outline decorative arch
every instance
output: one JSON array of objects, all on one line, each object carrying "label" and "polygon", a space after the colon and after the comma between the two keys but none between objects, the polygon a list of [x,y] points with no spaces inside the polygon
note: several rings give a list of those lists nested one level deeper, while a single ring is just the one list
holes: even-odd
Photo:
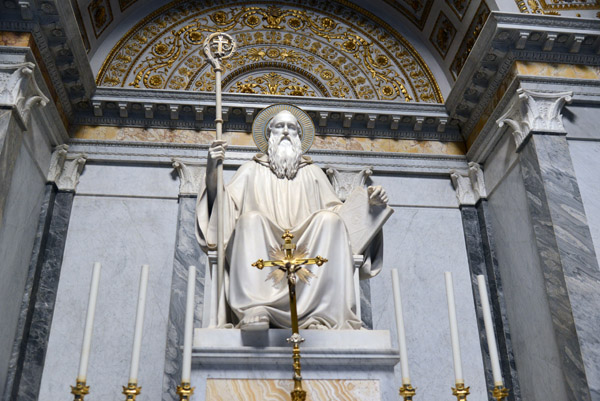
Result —
[{"label": "decorative arch", "polygon": [[267,1],[181,0],[164,6],[141,21],[120,40],[105,60],[97,76],[97,85],[158,89],[204,91],[214,91],[214,74],[202,51],[202,44],[207,35],[217,31],[224,31],[233,36],[239,46],[236,54],[224,63],[224,91],[234,92],[381,100],[443,102],[439,88],[431,72],[419,54],[401,35],[375,16],[346,1],[313,1],[301,6],[292,1]]}]

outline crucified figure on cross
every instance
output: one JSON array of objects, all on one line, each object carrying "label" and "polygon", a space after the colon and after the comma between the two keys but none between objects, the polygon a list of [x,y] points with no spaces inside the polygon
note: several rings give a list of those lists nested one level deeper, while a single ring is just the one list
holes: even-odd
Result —
[{"label": "crucified figure on cross", "polygon": [[298,317],[296,303],[296,284],[298,277],[307,282],[312,275],[304,266],[314,264],[321,267],[328,260],[320,256],[313,258],[306,258],[305,255],[295,255],[296,248],[296,244],[292,243],[293,236],[288,229],[282,236],[284,243],[281,248],[284,253],[283,258],[278,260],[270,260],[266,261],[259,259],[251,265],[261,270],[265,267],[279,267],[268,277],[273,278],[276,284],[279,282],[278,275],[273,273],[281,271],[287,278],[289,293],[290,308],[292,328],[292,336],[286,340],[293,345],[294,388],[291,393],[292,401],[304,401],[306,397],[306,392],[302,388],[302,383],[300,359],[300,351],[299,344],[305,340],[299,334],[299,330]]}]

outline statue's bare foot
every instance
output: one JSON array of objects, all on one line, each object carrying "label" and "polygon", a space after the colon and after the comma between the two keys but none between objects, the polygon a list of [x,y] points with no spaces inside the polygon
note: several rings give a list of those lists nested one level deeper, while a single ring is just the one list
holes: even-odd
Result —
[{"label": "statue's bare foot", "polygon": [[308,329],[313,330],[328,330],[328,327],[322,324],[317,323],[313,323],[308,326]]},{"label": "statue's bare foot", "polygon": [[245,316],[242,320],[240,324],[241,330],[246,331],[263,331],[268,330],[269,326],[269,316],[262,314],[255,314],[257,315]]}]

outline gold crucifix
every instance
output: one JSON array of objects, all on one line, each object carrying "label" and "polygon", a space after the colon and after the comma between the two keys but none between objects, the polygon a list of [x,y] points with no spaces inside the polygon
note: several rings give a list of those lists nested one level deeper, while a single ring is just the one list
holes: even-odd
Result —
[{"label": "gold crucifix", "polygon": [[292,401],[305,401],[307,392],[302,389],[302,383],[300,359],[300,351],[299,344],[305,340],[299,334],[299,327],[296,300],[296,289],[297,275],[305,265],[315,264],[320,267],[328,260],[320,256],[313,258],[297,257],[293,254],[296,249],[296,244],[292,243],[293,236],[288,229],[282,236],[284,242],[282,249],[284,252],[284,258],[280,260],[266,261],[259,259],[251,265],[261,270],[265,267],[277,267],[285,273],[287,277],[289,291],[290,307],[292,327],[292,336],[286,340],[293,345],[294,389],[291,393]]}]

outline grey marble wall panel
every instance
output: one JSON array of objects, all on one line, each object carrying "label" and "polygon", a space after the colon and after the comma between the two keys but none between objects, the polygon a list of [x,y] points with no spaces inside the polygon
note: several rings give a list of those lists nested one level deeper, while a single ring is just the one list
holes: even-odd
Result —
[{"label": "grey marble wall panel", "polygon": [[600,272],[580,193],[565,137],[554,135],[534,135],[521,152],[521,165],[531,215],[534,226],[536,243],[545,278],[546,290],[553,319],[555,336],[558,344],[569,398],[579,400],[600,399],[600,309]]},{"label": "grey marble wall panel", "polygon": [[[6,202],[4,206],[6,212],[2,219],[3,223],[0,227],[0,271],[3,278],[0,282],[0,315],[2,319],[0,326],[0,390],[4,391],[9,371],[12,367],[13,358],[12,351],[18,324],[23,294],[27,281],[28,268],[35,239],[39,213],[44,195],[44,177],[39,173],[31,156],[25,147],[21,146],[11,157],[15,159],[11,173],[10,181],[12,185],[2,189]],[[2,164],[1,171],[9,167]]]},{"label": "grey marble wall panel", "polygon": [[521,174],[520,166],[516,165],[505,177],[488,200],[496,247],[496,254],[504,291],[507,313],[521,393],[524,400],[540,401],[547,400],[568,400],[559,355],[559,349],[554,335],[552,317],[544,283],[544,278],[538,255],[534,232],[528,206],[526,193]]},{"label": "grey marble wall panel", "polygon": [[587,219],[596,253],[596,257],[600,258],[600,174],[597,173],[600,171],[600,141],[589,141],[569,140],[568,143],[571,156]]},{"label": "grey marble wall panel", "polygon": [[[451,398],[450,386],[454,384],[454,375],[451,350],[444,275],[445,271],[453,272],[465,381],[470,387],[473,400],[486,400],[486,386],[469,269],[460,211],[456,209],[438,208],[394,207],[395,212],[384,226],[384,270],[370,281],[374,330],[391,330],[393,347],[397,347],[393,296],[391,282],[390,269],[397,268],[399,273],[406,329],[408,354],[413,386],[418,387],[418,398],[425,400]],[[400,367],[396,365],[396,377],[400,384]]]},{"label": "grey marble wall panel", "polygon": [[138,382],[143,388],[142,398],[154,400],[161,399],[163,381],[174,248],[177,217],[177,201],[169,199],[79,196],[75,197],[66,243],[65,251],[40,392],[40,400],[58,400],[69,396],[69,386],[74,383],[77,372],[93,262],[100,261],[102,267],[87,381],[91,387],[90,399],[105,400],[122,399],[121,388],[128,380],[138,286],[141,265],[147,263],[150,268],[140,369]]},{"label": "grey marble wall panel", "polygon": [[177,199],[179,188],[178,174],[170,168],[154,165],[133,165],[121,164],[117,165],[103,164],[97,164],[87,163],[81,175],[77,191],[78,195],[126,196],[169,198]]},{"label": "grey marble wall panel", "polygon": [[361,317],[362,322],[364,328],[371,329],[373,328],[372,304],[371,299],[371,289],[370,280],[359,280],[360,290],[360,295]]},{"label": "grey marble wall panel", "polygon": [[73,193],[63,192],[58,192],[55,197],[52,215],[38,284],[35,296],[35,303],[28,335],[18,393],[18,400],[31,401],[38,399],[40,385],[47,349],[53,315],[67,232],[73,200]]},{"label": "grey marble wall panel", "polygon": [[207,265],[207,259],[204,253],[200,248],[195,235],[195,215],[196,197],[180,197],[177,224],[177,235],[175,245],[175,251],[171,284],[168,330],[163,383],[163,401],[170,400],[178,400],[179,396],[175,392],[176,388],[181,382],[181,370],[184,322],[185,318],[185,309],[187,293],[188,266],[196,265],[195,320],[194,327],[202,327],[204,303],[204,290]]},{"label": "grey marble wall panel", "polygon": [[[46,184],[38,220],[37,231],[35,236],[24,289],[12,349],[8,366],[8,373],[2,395],[2,401],[16,399],[23,368],[25,353],[33,315],[35,303],[43,262],[44,251],[46,247],[56,192],[56,187],[52,184]],[[2,302],[3,306],[8,303]]]}]

